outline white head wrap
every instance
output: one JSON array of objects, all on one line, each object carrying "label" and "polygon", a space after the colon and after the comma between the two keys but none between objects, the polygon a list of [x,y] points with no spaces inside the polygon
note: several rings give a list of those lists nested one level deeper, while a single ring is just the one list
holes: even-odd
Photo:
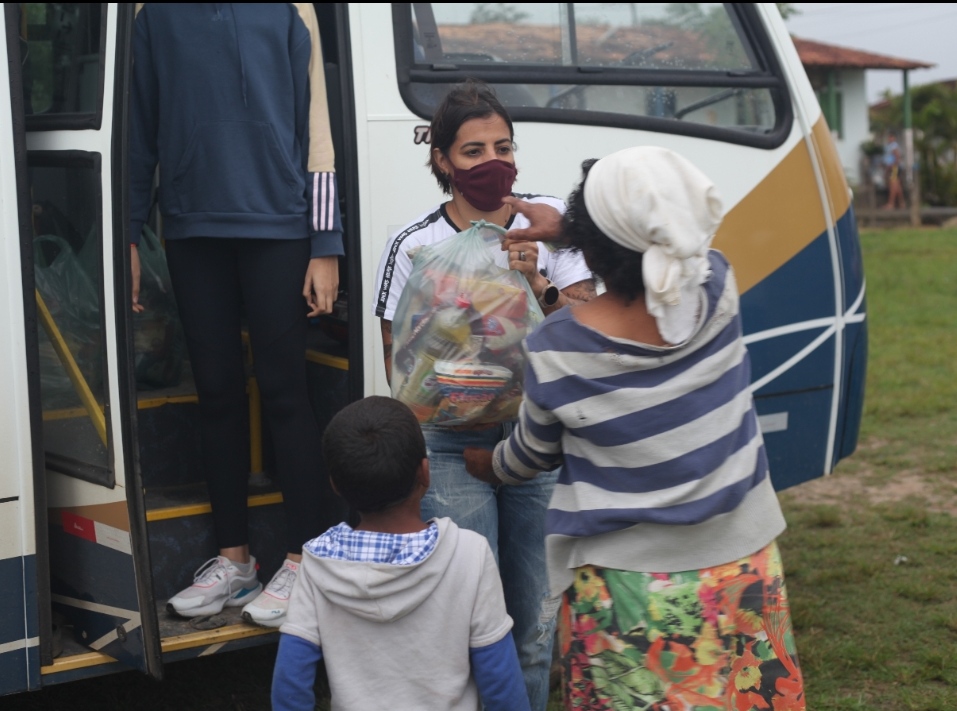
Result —
[{"label": "white head wrap", "polygon": [[701,295],[699,288],[709,277],[707,252],[723,215],[722,203],[712,182],[688,160],[666,148],[643,146],[621,150],[596,162],[588,173],[584,187],[584,199],[589,214],[599,229],[616,243],[631,250],[643,253],[642,271],[647,309],[656,319],[659,331],[665,341],[674,344],[682,343],[693,335],[698,320]]}]

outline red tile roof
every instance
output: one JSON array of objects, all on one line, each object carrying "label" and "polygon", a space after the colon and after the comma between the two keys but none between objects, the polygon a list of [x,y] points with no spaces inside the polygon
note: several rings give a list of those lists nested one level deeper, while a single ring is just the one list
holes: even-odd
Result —
[{"label": "red tile roof", "polygon": [[[646,68],[711,68],[717,64],[720,68],[722,61],[701,34],[683,28],[658,25],[631,27],[579,24],[576,29],[579,64],[614,65],[637,53],[648,52],[648,60],[642,65]],[[490,56],[492,52],[499,60],[521,62],[540,62],[559,65],[562,60],[562,37],[560,28],[556,25],[513,24],[492,22],[472,24],[443,24],[439,29],[443,52],[455,54],[461,53]],[[743,51],[735,47],[742,63],[746,69],[746,58]]]},{"label": "red tile roof", "polygon": [[806,67],[851,67],[865,69],[908,69],[931,68],[933,64],[883,55],[799,38],[791,36],[802,64]]}]

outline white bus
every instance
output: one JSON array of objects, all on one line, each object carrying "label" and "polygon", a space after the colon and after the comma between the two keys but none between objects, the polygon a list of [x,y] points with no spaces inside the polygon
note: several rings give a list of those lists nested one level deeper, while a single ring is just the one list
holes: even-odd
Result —
[{"label": "white bus", "polygon": [[[322,425],[343,405],[366,394],[387,393],[377,318],[371,317],[375,269],[389,234],[441,198],[425,165],[430,114],[449,85],[473,76],[493,84],[514,118],[522,170],[518,187],[565,196],[579,177],[581,161],[636,144],[664,145],[686,155],[716,181],[728,212],[715,243],[735,266],[759,412],[778,489],[826,474],[855,448],[860,420],[867,346],[862,262],[848,186],[821,111],[775,4],[529,3],[318,4],[347,252],[341,264],[342,297],[335,315],[315,323],[308,353],[313,404]],[[229,611],[197,625],[167,616],[164,602],[200,562],[189,555],[215,547],[198,455],[196,398],[164,279],[162,249],[146,247],[153,302],[147,317],[134,317],[129,308],[129,229],[126,169],[133,4],[6,3],[0,83],[11,91],[0,99],[0,349],[0,604],[0,695],[134,667],[160,678],[164,663],[275,640],[273,632],[245,625]],[[277,567],[282,555],[280,495],[268,476],[272,447],[261,431],[256,384],[250,379],[250,441],[235,444],[250,451],[252,544],[265,568]],[[344,515],[330,496],[329,524]]]}]

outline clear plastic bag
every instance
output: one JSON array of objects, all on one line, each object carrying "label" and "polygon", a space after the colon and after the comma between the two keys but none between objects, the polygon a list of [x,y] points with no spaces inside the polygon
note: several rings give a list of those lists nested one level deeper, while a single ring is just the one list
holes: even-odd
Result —
[{"label": "clear plastic bag", "polygon": [[143,312],[134,314],[134,332],[135,376],[138,389],[144,390],[169,387],[179,383],[187,363],[186,346],[164,251],[159,240],[149,228],[144,225],[138,249],[141,271],[139,303],[145,307]]},{"label": "clear plastic bag", "polygon": [[[96,285],[99,280],[101,252],[96,233],[92,231],[77,254],[65,238],[55,235],[44,235],[34,239],[37,258],[37,287],[53,314],[56,323],[67,339],[74,357],[93,389],[102,382],[102,350],[99,302]],[[145,307],[143,312],[133,314],[134,334],[134,369],[137,388],[142,391],[170,387],[179,383],[188,367],[186,347],[164,251],[158,238],[148,227],[144,227],[138,249],[141,270],[140,303]],[[61,367],[57,375],[56,358],[41,336],[41,360],[47,364],[43,369],[45,382],[50,382],[51,392],[63,393],[56,400],[68,399],[72,386]]]},{"label": "clear plastic bag", "polygon": [[421,248],[413,257],[413,269],[400,297],[393,322],[392,396],[408,405],[422,424],[465,425],[506,421],[516,418],[523,394],[523,339],[544,317],[525,277],[517,271],[502,268],[493,262],[505,230],[480,220],[469,229],[435,245]]},{"label": "clear plastic bag", "polygon": [[[92,392],[101,393],[103,380],[103,344],[100,324],[99,301],[96,287],[68,242],[56,235],[42,235],[34,239],[35,261],[35,285],[52,317],[55,325]],[[41,329],[39,334],[40,348],[41,390],[44,410],[77,406],[80,402],[65,367],[56,353],[45,331]]]}]

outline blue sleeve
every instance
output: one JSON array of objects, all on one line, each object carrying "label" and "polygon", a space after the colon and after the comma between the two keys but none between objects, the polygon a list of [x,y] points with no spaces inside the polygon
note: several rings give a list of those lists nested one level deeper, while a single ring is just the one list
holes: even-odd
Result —
[{"label": "blue sleeve", "polygon": [[540,386],[531,361],[525,363],[524,398],[520,407],[518,422],[508,439],[498,443],[493,454],[492,463],[494,472],[504,484],[521,484],[537,476],[539,472],[552,471],[562,464],[564,458],[562,444],[564,425],[555,413],[538,403]]},{"label": "blue sleeve", "polygon": [[138,245],[142,227],[148,218],[152,202],[153,181],[158,160],[157,142],[159,115],[158,83],[153,62],[147,10],[145,6],[137,15],[134,26],[134,35],[132,40],[133,68],[130,108],[130,142],[129,165],[130,187],[130,242]]},{"label": "blue sleeve", "polygon": [[512,634],[511,631],[499,641],[484,647],[470,649],[470,659],[473,673],[481,699],[486,711],[530,711],[530,705]]},{"label": "blue sleeve", "polygon": [[271,699],[273,711],[314,711],[315,705],[314,686],[318,662],[323,658],[320,647],[302,638],[287,634],[281,634],[274,670],[271,694]]}]

